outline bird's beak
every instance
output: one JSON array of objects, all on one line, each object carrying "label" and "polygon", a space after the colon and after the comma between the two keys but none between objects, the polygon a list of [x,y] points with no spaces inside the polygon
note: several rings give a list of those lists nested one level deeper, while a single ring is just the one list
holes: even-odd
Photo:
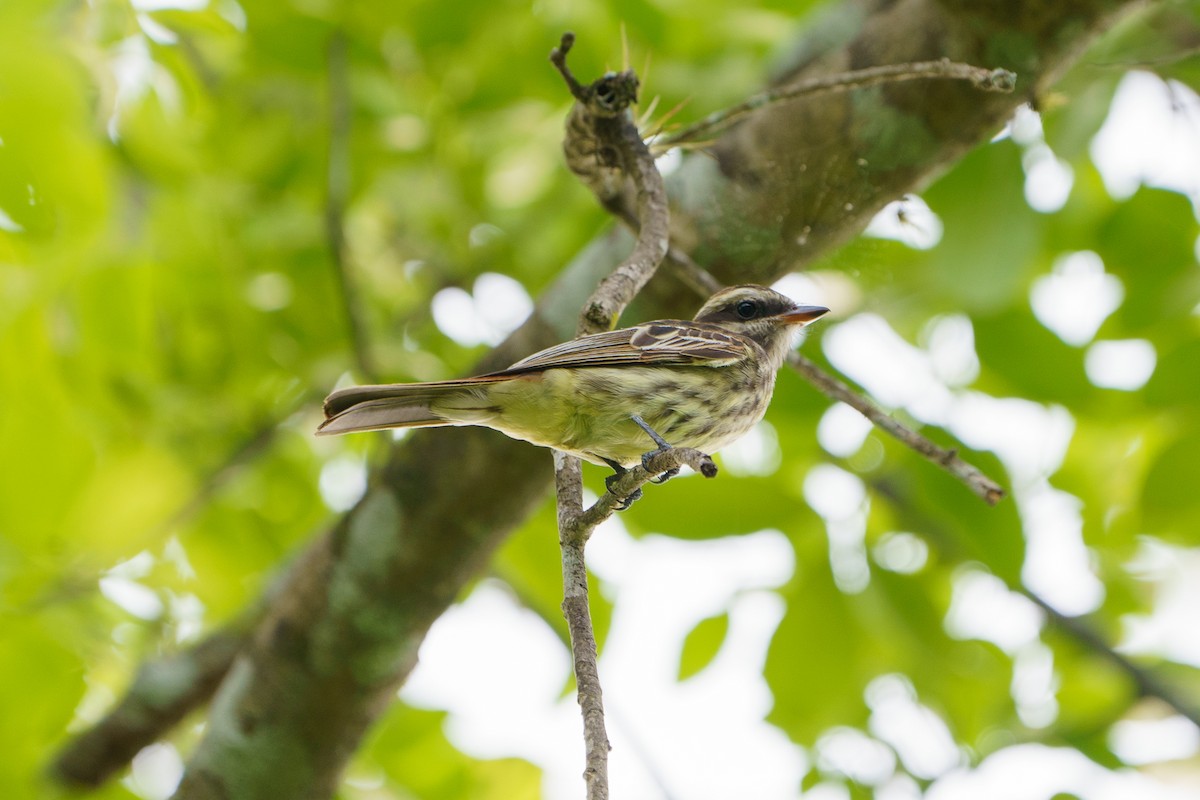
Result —
[{"label": "bird's beak", "polygon": [[786,324],[793,325],[805,325],[812,322],[821,317],[829,312],[829,308],[818,306],[799,305],[794,307],[789,311],[779,315],[775,318]]}]

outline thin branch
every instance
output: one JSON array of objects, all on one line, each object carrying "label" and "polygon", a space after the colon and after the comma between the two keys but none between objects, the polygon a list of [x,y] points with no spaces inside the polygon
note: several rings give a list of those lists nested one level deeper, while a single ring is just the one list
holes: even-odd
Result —
[{"label": "thin branch", "polygon": [[1019,591],[1041,609],[1057,627],[1078,641],[1088,649],[1106,659],[1126,674],[1134,683],[1142,697],[1157,697],[1200,728],[1200,708],[1185,698],[1183,694],[1167,683],[1151,670],[1139,666],[1109,645],[1099,633],[1082,619],[1065,615],[1056,609],[1047,601],[1027,587],[1019,586]]},{"label": "thin branch", "polygon": [[595,528],[615,512],[625,497],[662,472],[687,464],[708,477],[716,476],[716,466],[708,455],[689,448],[669,448],[649,458],[646,467],[638,466],[625,472],[610,490],[585,512],[582,508],[582,477],[579,459],[558,451],[554,452],[556,495],[564,590],[562,609],[569,628],[578,700],[583,718],[586,765],[584,774],[588,800],[605,800],[609,797],[607,763],[610,746],[606,730],[602,691],[598,673],[597,649],[590,613],[588,581],[585,557],[586,544]]},{"label": "thin branch", "polygon": [[[1084,618],[1065,615],[1037,593],[1022,583],[1016,582],[1007,584],[1012,591],[1020,593],[1040,609],[1046,616],[1049,624],[1087,650],[1110,662],[1131,679],[1141,697],[1154,697],[1164,702],[1182,716],[1200,727],[1200,708],[1152,669],[1141,666],[1117,651],[1107,642],[1101,633]],[[925,533],[940,551],[946,560],[961,563],[970,557],[959,542],[941,526],[935,525],[926,529]],[[886,498],[895,505],[905,505],[912,499],[898,491],[894,484],[876,479],[867,479],[872,492]]]},{"label": "thin branch", "polygon": [[[649,280],[668,251],[669,214],[663,181],[628,109],[637,99],[638,77],[631,71],[605,75],[587,87],[580,84],[568,68],[565,60],[575,40],[572,34],[566,33],[550,56],[576,100],[568,120],[564,151],[569,167],[591,188],[603,205],[610,206],[631,182],[636,192],[638,238],[630,255],[601,282],[581,310],[577,333],[581,335],[612,329],[628,303]],[[596,525],[615,511],[627,495],[658,473],[646,469],[660,467],[660,472],[671,468],[655,461],[690,459],[708,475],[715,475],[717,469],[706,455],[683,449],[668,449],[646,465],[627,471],[587,513],[582,510],[582,477],[579,459],[560,452],[554,453],[558,516],[564,587],[563,611],[570,632],[578,699],[583,717],[586,763],[584,775],[588,800],[607,800],[609,793],[607,767],[610,746],[606,731],[594,633],[589,610],[585,546]]]},{"label": "thin branch", "polygon": [[572,96],[579,102],[584,103],[588,102],[588,90],[576,79],[566,63],[566,58],[575,43],[575,35],[571,32],[565,32],[560,39],[560,45],[551,51],[550,60],[565,81]]},{"label": "thin branch", "polygon": [[564,590],[562,608],[570,634],[577,694],[584,725],[585,763],[584,775],[588,800],[605,800],[609,797],[607,767],[610,744],[606,733],[601,685],[598,674],[597,651],[588,599],[588,582],[584,551],[591,528],[577,529],[573,522],[581,512],[582,478],[580,463],[577,458],[554,451],[555,480]]},{"label": "thin branch", "polygon": [[[1000,485],[977,468],[960,458],[955,450],[941,447],[919,433],[898,422],[866,396],[854,390],[797,351],[789,356],[788,364],[819,391],[831,399],[843,402],[858,411],[877,427],[947,471],[967,485],[973,492],[990,505],[995,505],[1006,493]],[[668,259],[680,278],[702,296],[706,297],[723,287],[712,275],[693,261],[688,255],[673,247],[668,251]]]},{"label": "thin branch", "polygon": [[652,155],[631,120],[622,127],[620,144],[626,171],[630,174],[637,191],[637,213],[641,223],[635,248],[623,263],[602,281],[585,306],[580,321],[580,334],[612,329],[625,307],[650,279],[668,251],[669,235],[669,215],[666,191]]},{"label": "thin branch", "polygon": [[1104,69],[1118,69],[1124,71],[1136,69],[1145,69],[1152,70],[1158,67],[1172,65],[1200,55],[1200,46],[1193,46],[1159,56],[1140,59],[1121,60],[1108,62],[1089,62],[1087,66]]},{"label": "thin branch", "polygon": [[809,78],[755,95],[737,105],[713,113],[693,124],[673,133],[661,137],[654,143],[654,149],[660,153],[672,147],[714,136],[734,122],[757,110],[774,103],[822,93],[847,91],[886,83],[913,80],[936,79],[965,80],[984,91],[1011,93],[1016,84],[1016,74],[1004,69],[986,69],[945,59],[933,61],[878,66],[847,72]]},{"label": "thin branch", "polygon": [[[349,522],[316,541],[303,573],[285,588],[284,598],[291,608],[275,628],[265,629],[240,681],[230,683],[226,702],[211,715],[203,740],[189,761],[188,774],[207,784],[210,797],[228,787],[219,777],[237,772],[243,796],[332,796],[339,771],[417,659],[405,658],[397,665],[382,655],[414,651],[434,618],[453,602],[506,534],[536,506],[548,481],[533,448],[516,447],[506,438],[465,429],[426,438],[414,435],[395,447],[395,460],[372,474],[400,499],[400,517],[370,522],[371,536],[346,537]],[[966,104],[952,116],[957,142],[932,149],[882,182],[850,194],[856,208],[833,226],[816,228],[803,262],[840,241],[846,230],[858,224],[876,192],[899,194],[937,174],[962,154],[958,142],[987,141],[998,114],[1011,110],[1009,102]],[[1045,87],[1115,16],[1112,5],[1037,16],[1037,29],[1029,35],[1039,55],[1027,79],[1032,87]],[[944,51],[978,49],[985,42],[977,36],[963,40],[958,17],[947,11],[951,23],[938,31],[914,30],[908,19],[925,19],[918,13],[878,26],[878,14],[855,22],[856,32],[836,54],[873,52],[932,41]],[[491,359],[492,369],[562,339],[547,320],[536,314]],[[382,689],[374,690],[344,676],[351,670],[310,671],[297,654],[333,654],[341,665],[392,663]],[[759,150],[731,143],[750,164],[778,163],[782,155],[811,149],[810,125],[791,125],[791,134]],[[366,561],[385,569],[385,577],[348,596],[352,602],[332,604],[331,576],[363,577],[345,565]],[[744,279],[768,282],[780,262],[764,245],[739,254]],[[545,298],[569,293],[591,262],[580,258]],[[805,191],[805,184],[794,184],[785,195],[769,201],[785,220]],[[391,620],[375,638],[355,633],[364,614]],[[375,515],[382,492],[371,492],[370,512]],[[381,547],[405,558],[377,559]],[[704,222],[725,234],[719,215]],[[472,486],[470,502],[464,504],[463,485]],[[354,513],[343,518],[365,526]],[[260,723],[236,727],[236,719]],[[381,616],[402,609],[396,620]],[[928,114],[928,102],[913,111]],[[1013,20],[1036,18],[1015,13]],[[949,6],[927,3],[943,12]],[[335,551],[326,539],[339,542]]]},{"label": "thin branch", "polygon": [[[494,580],[502,582],[508,590],[512,592],[517,603],[523,608],[533,613],[555,636],[566,649],[572,649],[569,632],[557,623],[563,613],[560,605],[560,617],[552,616],[542,597],[533,591],[523,576],[499,563],[492,563],[489,573]],[[633,754],[640,762],[642,767],[657,787],[664,800],[676,800],[676,794],[670,789],[662,766],[644,738],[639,734],[635,722],[621,712],[620,708],[609,706],[605,711],[606,720],[614,723],[613,727],[623,730],[633,749]]]},{"label": "thin branch", "polygon": [[669,470],[675,470],[685,465],[707,478],[715,477],[718,471],[716,464],[709,455],[693,448],[681,447],[673,447],[655,452],[646,462],[645,466],[639,465],[629,469],[612,481],[608,491],[586,510],[579,510],[569,519],[571,535],[585,541],[591,535],[591,531],[621,509],[625,498],[634,493],[653,478]]},{"label": "thin branch", "polygon": [[[888,82],[932,78],[968,80],[983,90],[1010,92],[1015,84],[1015,74],[1002,69],[989,70],[945,60],[885,66],[814,78],[757,95],[737,106],[712,115],[694,125],[655,143],[655,150],[665,149],[702,133],[711,135],[740,117],[771,103],[826,91],[842,91]],[[656,265],[666,255],[681,279],[705,298],[722,287],[718,281],[685,253],[669,245],[668,216],[664,192],[661,215],[658,211],[659,196],[643,191],[644,175],[653,176],[662,187],[652,156],[632,124],[624,126],[637,139],[636,156],[639,171],[632,176],[638,189],[639,207],[635,217],[625,205],[616,201],[620,194],[611,188],[616,180],[608,175],[597,193],[602,202],[638,234],[637,252],[645,244]],[[1002,486],[959,457],[955,450],[943,448],[893,419],[868,398],[856,392],[803,356],[794,352],[788,363],[821,392],[856,409],[875,425],[954,475],[991,506],[1004,497]],[[586,308],[579,334],[610,328],[625,304],[652,273],[639,272],[642,263],[633,256],[601,285]],[[550,57],[581,106],[595,93],[590,87],[582,87],[566,67],[565,57],[574,39],[568,34]],[[616,282],[621,271],[628,269],[632,274],[647,275],[616,307],[616,315],[596,298],[608,298],[607,283]],[[605,151],[589,139],[590,132],[573,117],[568,126],[568,141],[563,145],[570,161],[572,152],[594,156]],[[582,175],[597,168],[594,161],[573,168]],[[645,224],[660,223],[662,228],[646,234]],[[573,132],[581,141],[572,145]]]},{"label": "thin branch", "polygon": [[629,113],[629,106],[636,101],[638,77],[630,71],[606,75],[587,87],[581,86],[567,67],[565,59],[575,39],[568,32],[550,56],[577,100],[568,123],[564,150],[571,164],[572,153],[587,153],[588,164],[572,166],[605,203],[608,199],[603,190],[598,190],[581,170],[599,166],[620,176],[617,181],[623,185],[625,176],[631,179],[637,194],[638,237],[633,252],[598,286],[582,311],[578,335],[613,329],[624,308],[651,277],[667,253],[669,238],[669,215],[666,191],[652,154],[641,137]]},{"label": "thin branch", "polygon": [[375,380],[375,371],[367,343],[361,305],[356,287],[349,273],[348,252],[344,227],[344,218],[349,196],[350,180],[349,140],[351,117],[347,69],[346,38],[343,31],[335,30],[329,39],[327,57],[329,104],[329,132],[326,198],[324,213],[329,253],[338,287],[350,341],[357,367],[365,378]]},{"label": "thin branch", "polygon": [[958,456],[956,450],[941,447],[895,420],[867,397],[854,391],[841,381],[825,372],[813,362],[797,352],[789,356],[788,363],[792,368],[828,397],[845,403],[858,411],[874,424],[901,442],[943,468],[967,485],[973,492],[990,505],[995,505],[1005,494],[1002,487],[975,467]]}]

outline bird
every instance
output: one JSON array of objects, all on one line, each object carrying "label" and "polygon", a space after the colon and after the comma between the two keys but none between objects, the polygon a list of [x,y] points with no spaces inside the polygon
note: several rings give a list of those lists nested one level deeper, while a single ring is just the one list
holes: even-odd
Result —
[{"label": "bird", "polygon": [[466,378],[432,382],[353,386],[332,392],[324,402],[325,418],[316,433],[326,435],[397,428],[484,426],[513,437],[613,468],[609,482],[658,451],[673,446],[690,447],[710,455],[740,438],[762,419],[769,404],[778,371],[798,337],[797,331],[829,312],[825,306],[801,305],[771,288],[746,283],[716,291],[691,320],[663,319],[575,338],[526,357],[503,370]]}]

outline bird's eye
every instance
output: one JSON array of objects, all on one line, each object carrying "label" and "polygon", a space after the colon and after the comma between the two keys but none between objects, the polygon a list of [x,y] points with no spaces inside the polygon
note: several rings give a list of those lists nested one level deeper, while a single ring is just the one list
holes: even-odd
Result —
[{"label": "bird's eye", "polygon": [[757,304],[751,300],[743,300],[738,303],[735,308],[736,312],[742,319],[747,320],[754,318],[756,316],[758,308]]}]

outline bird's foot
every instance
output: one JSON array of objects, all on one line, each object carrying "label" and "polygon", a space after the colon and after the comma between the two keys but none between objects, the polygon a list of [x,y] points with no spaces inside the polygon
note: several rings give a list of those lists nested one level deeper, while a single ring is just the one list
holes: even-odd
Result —
[{"label": "bird's foot", "polygon": [[[652,460],[656,457],[672,449],[671,445],[663,445],[656,449],[645,453],[641,456],[641,461],[643,468],[649,472],[653,471],[650,465]],[[680,471],[680,467],[674,467],[650,478],[650,482],[657,484],[661,484],[678,475]]]},{"label": "bird's foot", "polygon": [[[620,504],[613,509],[618,512],[628,510],[632,505],[636,501],[642,497],[643,493],[641,488],[637,488],[631,493],[620,499]],[[627,470],[622,466],[614,462],[608,461],[609,465],[615,470],[614,474],[606,477],[605,480],[606,488],[611,494],[617,495],[613,490],[613,485]]]},{"label": "bird's foot", "polygon": [[[653,471],[650,466],[651,459],[663,453],[672,449],[671,445],[638,415],[631,415],[632,421],[651,437],[658,446],[656,449],[643,454],[641,459],[642,467],[649,472]],[[649,479],[651,483],[662,484],[679,474],[680,469],[676,466]]]}]

